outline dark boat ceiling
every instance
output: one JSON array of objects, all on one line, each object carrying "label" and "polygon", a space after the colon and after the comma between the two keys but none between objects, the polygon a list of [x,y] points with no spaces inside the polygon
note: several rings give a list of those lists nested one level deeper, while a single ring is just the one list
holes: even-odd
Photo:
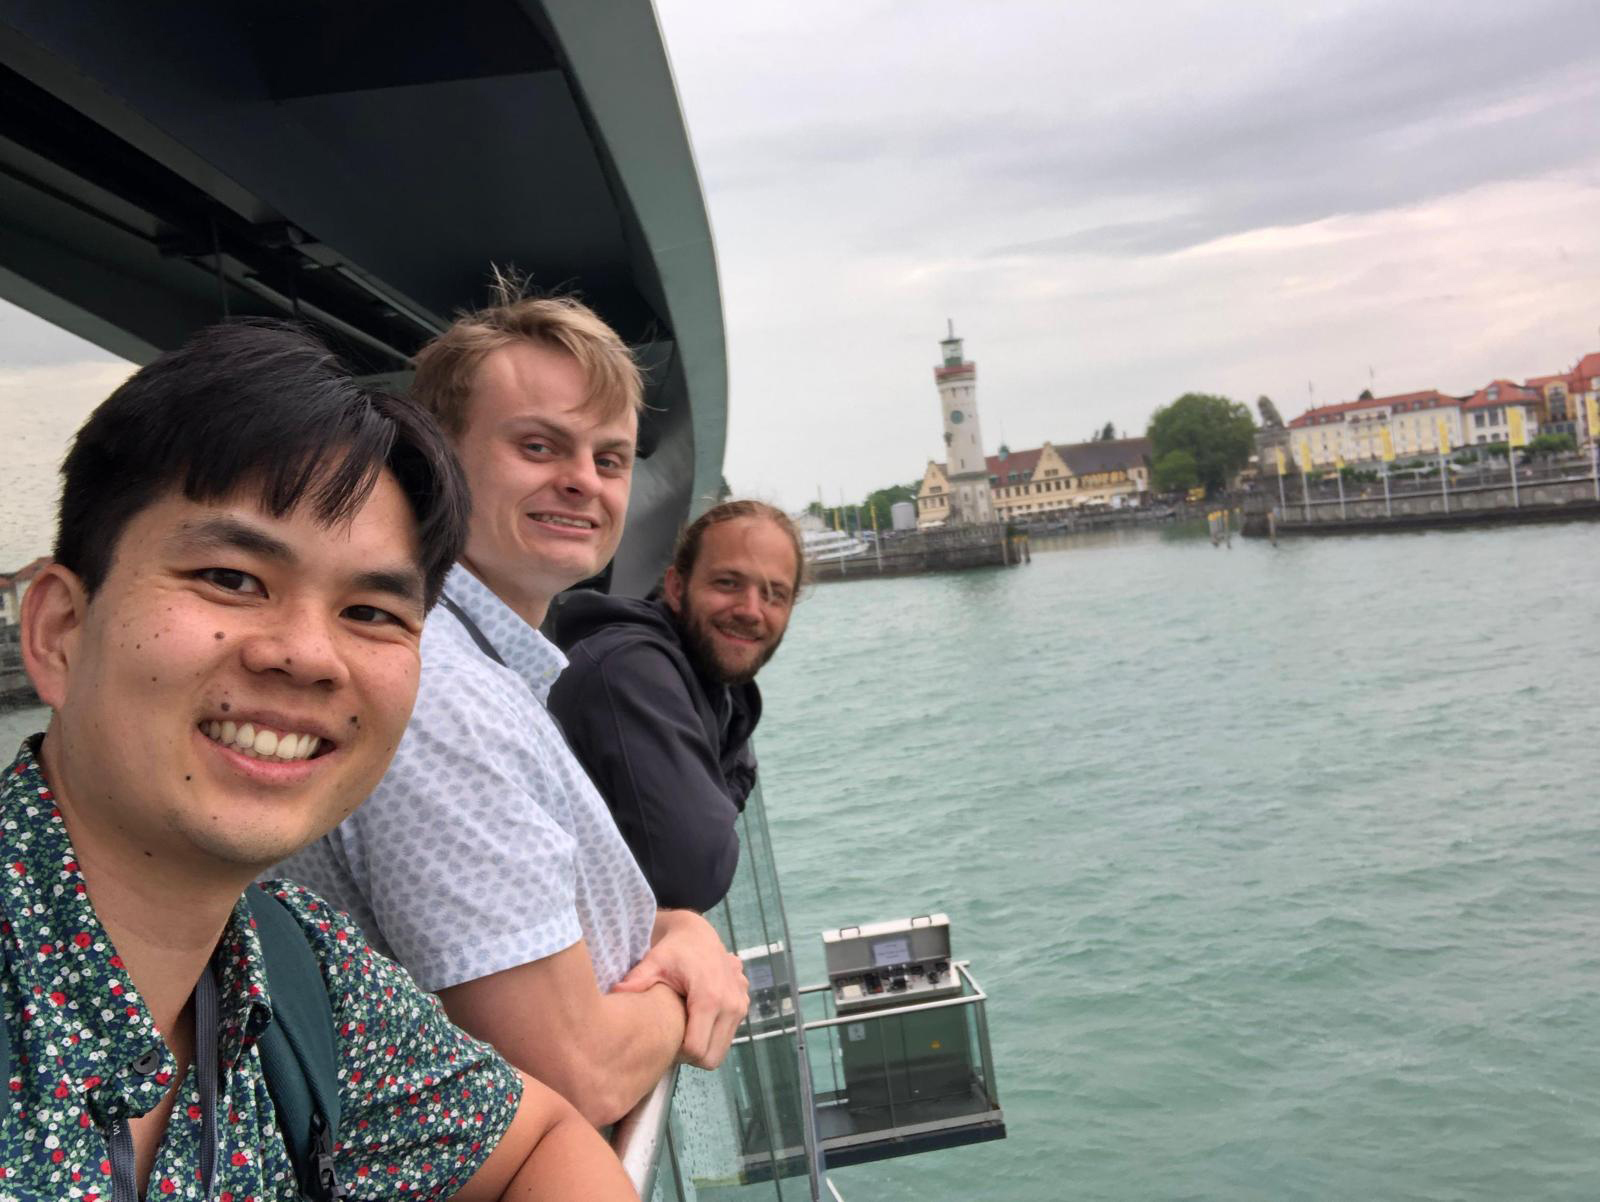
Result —
[{"label": "dark boat ceiling", "polygon": [[0,16],[0,294],[121,356],[142,363],[223,315],[299,316],[318,325],[368,374],[390,375],[457,310],[483,301],[491,264],[516,267],[541,288],[577,292],[635,345],[652,379],[629,535],[618,561],[616,587],[638,593],[658,571],[673,529],[719,487],[726,414],[725,348],[714,254],[700,186],[659,29],[649,2],[473,0],[450,6],[416,0],[278,0],[267,2],[11,2]]}]

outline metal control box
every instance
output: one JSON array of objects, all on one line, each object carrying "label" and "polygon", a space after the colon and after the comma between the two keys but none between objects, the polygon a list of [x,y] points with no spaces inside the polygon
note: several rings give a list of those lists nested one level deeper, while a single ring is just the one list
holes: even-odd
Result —
[{"label": "metal control box", "polygon": [[772,1148],[804,1147],[806,1121],[795,1040],[798,1023],[789,957],[785,944],[780,941],[737,950],[748,980],[749,1010],[733,1049],[733,1061],[741,1095],[738,1106],[741,1119],[743,1154],[760,1158]]},{"label": "metal control box", "polygon": [[949,920],[943,913],[907,919],[847,927],[823,932],[826,969],[837,1014],[904,1005],[962,993],[959,977],[952,968]]},{"label": "metal control box", "polygon": [[841,1018],[858,1014],[861,1021],[844,1024],[839,1043],[849,1108],[855,1112],[904,1106],[969,1095],[974,1077],[968,1007],[934,1004],[963,995],[962,979],[952,964],[948,916],[935,914],[823,932],[825,960],[836,1013]]},{"label": "metal control box", "polygon": [[743,963],[748,982],[749,1008],[746,1020],[752,1033],[770,1029],[774,1026],[793,1025],[795,997],[789,971],[789,959],[783,941],[739,950],[736,954]]}]

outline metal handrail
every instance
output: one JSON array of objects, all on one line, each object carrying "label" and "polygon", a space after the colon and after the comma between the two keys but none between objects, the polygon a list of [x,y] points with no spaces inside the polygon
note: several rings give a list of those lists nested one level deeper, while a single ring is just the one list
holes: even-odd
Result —
[{"label": "metal handrail", "polygon": [[[976,1005],[988,1000],[985,992],[968,970],[968,961],[958,961],[951,964],[975,992],[957,997],[947,998],[905,1006],[871,1010],[804,1023],[804,1030],[813,1030],[846,1025],[905,1014],[922,1013],[935,1008]],[[800,993],[808,993],[829,990],[830,986],[824,984],[801,988]]]},{"label": "metal handrail", "polygon": [[611,1139],[611,1145],[630,1181],[641,1198],[650,1198],[666,1136],[672,1098],[680,1066],[674,1065],[656,1084],[614,1127]]}]

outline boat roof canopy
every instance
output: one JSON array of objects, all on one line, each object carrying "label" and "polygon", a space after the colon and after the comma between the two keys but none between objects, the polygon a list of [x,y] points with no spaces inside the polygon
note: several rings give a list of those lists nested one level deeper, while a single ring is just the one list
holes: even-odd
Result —
[{"label": "boat roof canopy", "polygon": [[578,293],[635,347],[651,383],[629,540],[637,552],[618,559],[629,592],[656,569],[631,561],[645,542],[662,561],[676,525],[720,484],[727,402],[724,335],[714,252],[700,184],[660,31],[649,2],[594,5],[582,0],[478,0],[458,7],[417,0],[247,0],[226,4],[189,0],[143,5],[89,0],[12,6],[0,24],[0,294],[50,321],[134,362],[144,362],[225,315],[298,316],[315,324],[366,374],[400,375],[414,352],[459,310],[483,303],[492,265],[516,267],[539,289]]}]

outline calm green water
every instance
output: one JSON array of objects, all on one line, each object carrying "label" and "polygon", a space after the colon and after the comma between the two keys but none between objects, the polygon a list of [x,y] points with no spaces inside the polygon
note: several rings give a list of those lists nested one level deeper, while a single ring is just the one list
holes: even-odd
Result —
[{"label": "calm green water", "polygon": [[1016,570],[818,587],[800,607],[783,650],[764,674],[763,776],[790,918],[807,980],[821,977],[821,928],[945,909],[959,947],[989,991],[1008,1141],[834,1173],[846,1199],[1594,1199],[1600,1196],[1600,759],[1595,682],[1600,673],[1600,526],[1571,526],[1212,548],[1207,541],[1146,532],[1073,543]]},{"label": "calm green water", "polygon": [[[834,1173],[846,1199],[1592,1199],[1600,1197],[1600,753],[1593,682],[1600,673],[1600,526],[1575,526],[1211,548],[1203,539],[1148,532],[1073,541],[1017,570],[818,587],[801,605],[784,648],[767,671],[762,769],[791,921],[807,980],[821,977],[821,928],[942,909],[993,1000],[991,1012],[1008,1141]],[[39,716],[0,715],[7,745]]]}]

